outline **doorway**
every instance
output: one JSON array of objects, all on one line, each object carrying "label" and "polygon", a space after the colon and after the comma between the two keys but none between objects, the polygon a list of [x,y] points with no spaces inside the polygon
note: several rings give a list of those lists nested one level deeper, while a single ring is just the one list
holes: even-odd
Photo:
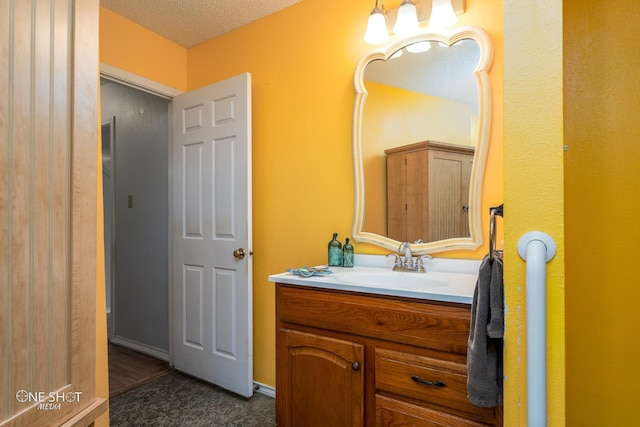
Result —
[{"label": "doorway", "polygon": [[150,355],[165,361],[169,361],[169,335],[170,331],[168,285],[169,247],[169,185],[168,168],[170,100],[101,77],[101,106],[103,129],[103,149],[105,228],[105,265],[108,312],[108,335],[110,342]]},{"label": "doorway", "polygon": [[[129,226],[124,232],[120,218],[132,221],[140,207],[140,197],[158,190],[158,185],[168,185],[168,191],[158,193],[170,200],[176,197],[176,182],[185,180],[183,174],[176,171],[175,150],[169,149],[169,128],[183,128],[182,124],[168,122],[155,138],[150,136],[156,128],[147,128],[157,115],[147,114],[148,108],[131,102],[135,108],[109,110],[109,104],[105,102],[109,92],[119,92],[115,104],[133,95],[152,98],[163,102],[158,114],[186,118],[187,126],[183,130],[191,132],[198,127],[199,118],[215,118],[215,134],[240,125],[233,134],[208,137],[205,145],[213,145],[215,151],[204,157],[215,161],[216,176],[201,183],[214,183],[216,199],[215,207],[216,221],[207,222],[217,226],[215,240],[225,245],[224,256],[214,257],[225,262],[231,257],[233,265],[218,267],[216,279],[201,284],[216,291],[217,307],[207,300],[202,312],[214,313],[217,344],[211,354],[226,363],[238,362],[233,368],[216,366],[201,366],[201,377],[246,396],[252,395],[251,274],[251,131],[250,74],[246,73],[182,95],[162,85],[140,81],[147,80],[116,69],[101,64],[102,84],[103,117],[115,116],[114,136],[112,140],[112,180],[114,188],[115,245],[111,310],[113,330],[111,341],[165,360],[177,366],[176,345],[185,343],[180,328],[176,329],[176,315],[165,303],[180,294],[194,283],[175,280],[172,259],[176,253],[181,254],[171,243],[176,234],[168,232],[170,227],[155,227],[155,234],[147,233],[145,241],[138,242],[143,250],[133,250],[124,241],[141,232]],[[214,110],[204,115],[196,114],[198,108],[190,108],[179,114],[175,113],[177,99],[185,100],[201,91],[213,90],[214,97],[205,103]],[[152,236],[164,236],[168,239],[166,252],[155,262],[140,263],[135,257],[163,246],[155,244],[148,246]],[[136,225],[149,226],[158,216],[168,218],[183,217],[166,203],[136,221]],[[161,269],[165,272],[164,280],[174,277],[173,285],[151,287],[142,293],[134,291],[142,287],[139,282]],[[142,314],[159,308],[166,321],[149,322]],[[139,338],[158,338],[159,334],[168,337],[167,350]],[[132,269],[144,274],[124,276],[119,262],[124,258]],[[135,177],[124,190],[121,184],[123,170]],[[151,160],[159,152],[158,147],[168,151],[162,161],[155,164]],[[138,151],[144,150],[144,138],[151,141],[153,149],[142,157]],[[146,117],[136,126],[125,126],[128,120],[139,115]],[[125,143],[123,126],[139,138]],[[224,378],[241,382],[242,392],[231,385],[225,385]],[[129,164],[136,158],[140,159],[137,168],[127,169],[122,162]],[[220,379],[208,379],[207,374],[213,371],[227,377]],[[135,322],[124,321],[122,313],[129,313]],[[150,182],[149,177],[159,170],[163,173]],[[142,208],[146,208],[150,201],[143,196]],[[149,299],[159,298],[161,303],[149,304]],[[229,296],[232,304],[223,303],[223,296]],[[188,145],[187,154],[199,151]],[[192,192],[200,186],[193,184],[187,186]],[[136,332],[148,333],[151,327],[151,334],[132,336]],[[194,170],[189,168],[188,177],[194,178]],[[141,181],[148,182],[145,188],[138,188]],[[225,186],[232,180],[240,186]],[[174,219],[170,230],[178,230]],[[128,154],[123,154],[123,147],[131,149]],[[229,192],[227,188],[238,189],[237,193]],[[132,311],[122,310],[125,303]],[[191,262],[187,267],[190,272],[194,267]],[[141,328],[142,321],[146,321],[147,328]],[[123,293],[130,295],[131,299],[123,298]],[[174,325],[166,330],[172,318]],[[232,239],[236,234],[242,241]]]}]

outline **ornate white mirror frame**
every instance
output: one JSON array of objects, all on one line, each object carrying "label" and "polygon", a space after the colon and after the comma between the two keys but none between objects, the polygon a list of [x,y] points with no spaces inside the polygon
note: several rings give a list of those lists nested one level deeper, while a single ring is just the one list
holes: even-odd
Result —
[{"label": "ornate white mirror frame", "polygon": [[477,27],[461,27],[450,33],[425,32],[397,41],[386,48],[375,50],[364,56],[357,64],[354,76],[355,96],[352,139],[355,187],[354,214],[352,236],[355,241],[369,243],[394,251],[398,249],[400,242],[385,236],[363,230],[365,207],[365,183],[362,151],[363,117],[364,108],[368,93],[365,87],[364,80],[365,69],[374,60],[387,60],[397,51],[411,44],[424,41],[439,42],[449,46],[466,39],[471,39],[477,42],[480,52],[478,64],[473,73],[476,80],[478,92],[478,115],[477,140],[471,173],[469,193],[469,237],[464,237],[421,243],[412,244],[412,251],[417,254],[433,253],[451,250],[473,250],[479,247],[483,242],[481,222],[481,197],[483,178],[489,140],[491,117],[491,107],[490,84],[488,76],[488,69],[491,63],[493,52],[490,39],[485,31]]}]

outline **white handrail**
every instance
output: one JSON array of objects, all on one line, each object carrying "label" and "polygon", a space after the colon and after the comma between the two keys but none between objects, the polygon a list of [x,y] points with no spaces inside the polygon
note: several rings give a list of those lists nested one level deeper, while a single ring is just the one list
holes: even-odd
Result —
[{"label": "white handrail", "polygon": [[526,261],[527,353],[527,411],[528,427],[545,427],[547,422],[546,355],[546,263],[554,257],[556,250],[556,244],[550,236],[542,232],[529,232],[522,236],[518,242],[518,254]]}]

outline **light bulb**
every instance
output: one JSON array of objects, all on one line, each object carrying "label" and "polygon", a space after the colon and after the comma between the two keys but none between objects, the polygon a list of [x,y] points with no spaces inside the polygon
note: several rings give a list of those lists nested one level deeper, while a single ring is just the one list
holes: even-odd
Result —
[{"label": "light bulb", "polygon": [[435,29],[440,29],[448,27],[456,23],[458,19],[454,12],[452,4],[450,0],[433,0],[431,13],[428,26]]},{"label": "light bulb", "polygon": [[392,31],[397,35],[403,37],[415,34],[419,31],[419,27],[415,3],[411,0],[403,0],[403,1],[398,11],[396,22]]},{"label": "light bulb", "polygon": [[367,28],[363,39],[369,44],[380,44],[386,42],[389,38],[388,30],[387,29],[385,16],[382,10],[378,8],[376,3],[376,6],[369,17]]}]

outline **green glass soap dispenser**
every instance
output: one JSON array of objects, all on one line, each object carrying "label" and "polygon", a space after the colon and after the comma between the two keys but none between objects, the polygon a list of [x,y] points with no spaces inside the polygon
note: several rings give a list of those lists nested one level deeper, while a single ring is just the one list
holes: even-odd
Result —
[{"label": "green glass soap dispenser", "polygon": [[354,250],[353,245],[349,243],[350,239],[346,237],[346,241],[343,247],[343,251],[342,266],[345,267],[353,267],[354,265]]},{"label": "green glass soap dispenser", "polygon": [[337,239],[338,233],[333,233],[333,239],[329,242],[328,247],[328,260],[329,266],[342,266],[342,245]]}]

